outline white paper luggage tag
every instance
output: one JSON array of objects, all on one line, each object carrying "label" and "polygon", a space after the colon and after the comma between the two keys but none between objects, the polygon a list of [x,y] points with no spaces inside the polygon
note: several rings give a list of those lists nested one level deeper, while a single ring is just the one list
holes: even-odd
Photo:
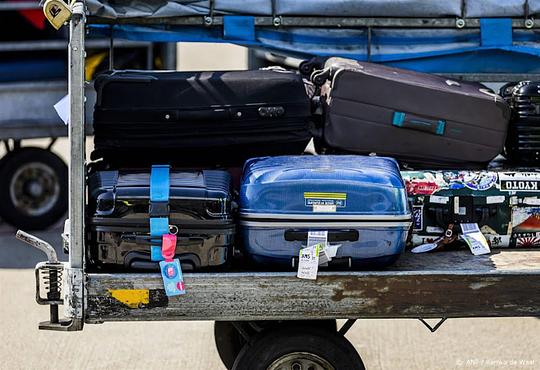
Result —
[{"label": "white paper luggage tag", "polygon": [[462,233],[461,237],[466,243],[469,247],[473,255],[478,255],[489,254],[491,251],[488,243],[485,237],[481,232],[478,224],[474,223],[465,223],[460,225],[461,227]]},{"label": "white paper luggage tag", "polygon": [[326,247],[319,251],[319,266],[327,266],[330,261],[337,255],[337,251],[341,245],[328,245],[327,243]]},{"label": "white paper luggage tag", "polygon": [[[314,280],[317,278],[318,268],[320,261],[319,259],[321,250],[324,250],[327,244],[328,231],[309,231],[308,236],[307,247],[300,250],[299,255],[299,260],[297,278]],[[324,255],[325,261],[322,263],[326,263],[330,260],[326,254]]]},{"label": "white paper luggage tag", "polygon": [[305,279],[316,280],[317,276],[319,261],[319,254],[320,246],[316,244],[316,246],[304,248],[300,250],[297,277],[301,279]]}]

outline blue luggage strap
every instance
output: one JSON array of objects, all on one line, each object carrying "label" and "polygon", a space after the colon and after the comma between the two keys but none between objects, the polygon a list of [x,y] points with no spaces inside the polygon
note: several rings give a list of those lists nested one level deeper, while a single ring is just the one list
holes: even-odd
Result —
[{"label": "blue luggage strap", "polygon": [[170,169],[170,165],[153,165],[151,170],[150,181],[150,191],[149,214],[150,227],[151,247],[151,261],[163,261],[161,246],[162,246],[162,236],[169,233],[169,197],[170,179],[169,175]]}]

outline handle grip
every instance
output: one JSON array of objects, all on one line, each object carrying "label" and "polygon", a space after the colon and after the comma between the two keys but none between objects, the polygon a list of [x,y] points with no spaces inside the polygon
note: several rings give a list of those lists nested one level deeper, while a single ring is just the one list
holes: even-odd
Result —
[{"label": "handle grip", "polygon": [[[349,241],[353,242],[359,240],[359,234],[357,230],[328,230],[328,242],[333,243]],[[286,230],[284,234],[285,241],[297,241],[306,242],[308,238],[308,232],[300,230]]]},{"label": "handle grip", "polygon": [[417,115],[401,112],[396,111],[393,115],[392,121],[392,125],[397,127],[421,131],[431,133],[437,135],[444,135],[446,126],[446,120],[435,120]]}]

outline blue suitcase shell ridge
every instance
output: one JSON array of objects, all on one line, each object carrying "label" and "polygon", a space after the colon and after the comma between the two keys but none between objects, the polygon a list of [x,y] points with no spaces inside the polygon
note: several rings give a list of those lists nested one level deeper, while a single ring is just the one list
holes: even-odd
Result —
[{"label": "blue suitcase shell ridge", "polygon": [[261,157],[249,160],[245,165],[240,195],[241,212],[245,215],[262,213],[292,215],[306,215],[323,214],[327,217],[333,217],[328,211],[333,211],[337,215],[362,215],[371,216],[409,215],[405,188],[396,161],[390,158],[348,155],[344,156],[306,156]]}]

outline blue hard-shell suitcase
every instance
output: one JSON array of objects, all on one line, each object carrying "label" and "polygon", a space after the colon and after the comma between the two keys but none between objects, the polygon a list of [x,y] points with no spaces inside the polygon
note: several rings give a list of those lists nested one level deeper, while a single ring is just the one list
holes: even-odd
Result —
[{"label": "blue hard-shell suitcase", "polygon": [[350,155],[338,156],[288,156],[255,158],[246,162],[240,192],[240,226],[246,254],[258,263],[295,267],[300,249],[306,245],[308,230],[327,230],[330,244],[340,244],[337,255],[330,263],[330,267],[357,268],[379,268],[393,263],[404,249],[411,219],[405,187],[396,162],[389,158]]}]

